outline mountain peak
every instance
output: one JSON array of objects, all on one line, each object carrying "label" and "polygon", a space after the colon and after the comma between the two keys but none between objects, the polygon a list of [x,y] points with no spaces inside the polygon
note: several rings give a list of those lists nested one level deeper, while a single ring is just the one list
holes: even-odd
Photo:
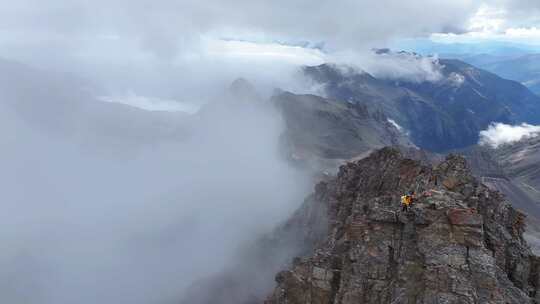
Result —
[{"label": "mountain peak", "polygon": [[238,99],[241,101],[251,101],[251,102],[260,100],[261,98],[257,92],[254,86],[247,80],[243,78],[238,78],[232,82],[229,88],[229,90],[234,98]]},{"label": "mountain peak", "polygon": [[[278,274],[276,280],[278,285],[266,303],[505,303],[530,303],[537,293],[539,265],[537,257],[532,254],[523,237],[524,214],[512,208],[498,192],[489,189],[474,179],[463,157],[452,154],[438,166],[425,166],[414,160],[403,158],[397,149],[384,148],[361,160],[344,165],[335,179],[318,185],[313,197],[326,208],[328,228],[325,237],[321,238],[311,256],[296,259],[291,268]],[[400,196],[415,190],[417,197],[409,211],[401,211]],[[309,200],[308,204],[318,204]]]}]

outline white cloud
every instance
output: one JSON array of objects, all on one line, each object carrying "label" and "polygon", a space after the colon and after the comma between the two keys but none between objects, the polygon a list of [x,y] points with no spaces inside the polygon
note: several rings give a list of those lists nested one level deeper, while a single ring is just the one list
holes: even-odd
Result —
[{"label": "white cloud", "polygon": [[540,135],[540,126],[531,125],[524,123],[520,125],[509,125],[501,123],[494,123],[489,126],[486,130],[480,132],[480,139],[479,144],[484,145],[488,145],[492,147],[496,148],[502,145],[519,141],[523,139],[534,137]]},{"label": "white cloud", "polygon": [[447,43],[472,43],[486,41],[498,41],[519,43],[532,45],[536,45],[540,44],[540,28],[532,26],[532,27],[507,28],[499,32],[493,31],[472,31],[461,34],[447,33],[442,34],[440,33],[431,34],[431,39],[436,42]]},{"label": "white cloud", "polygon": [[142,96],[138,95],[133,92],[129,92],[124,96],[103,96],[99,97],[100,101],[124,104],[131,106],[150,111],[182,112],[190,114],[196,113],[199,109],[200,105],[172,100],[162,99],[155,97],[150,97]]},{"label": "white cloud", "polygon": [[461,74],[452,72],[448,77],[448,82],[452,84],[456,87],[460,87],[464,82],[465,81],[465,77],[462,75]]},{"label": "white cloud", "polygon": [[346,65],[352,65],[359,69],[368,73],[377,78],[420,83],[425,81],[432,82],[443,80],[442,70],[443,66],[439,62],[437,57],[431,57],[421,56],[410,53],[403,52],[397,53],[388,51],[388,52],[379,53],[371,52],[342,52],[328,57],[335,62]]},{"label": "white cloud", "polygon": [[[301,93],[290,85],[291,73],[300,65],[315,65],[325,62],[335,62],[332,57],[342,52],[360,53],[373,47],[382,47],[396,38],[426,36],[433,32],[461,31],[479,6],[474,0],[439,1],[432,0],[394,1],[346,0],[336,6],[333,1],[323,0],[314,5],[308,0],[288,0],[265,1],[231,0],[225,6],[222,1],[168,0],[159,1],[139,0],[94,1],[72,0],[52,0],[46,1],[22,0],[0,8],[0,45],[0,57],[10,58],[42,68],[60,70],[80,75],[108,89],[100,95],[118,95],[133,87],[143,96],[164,96],[177,100],[195,100],[206,93],[209,87],[222,87],[238,77],[243,77],[263,87],[265,92],[271,92],[275,86]],[[432,81],[440,79],[437,67],[426,59],[417,60],[367,57],[359,66],[374,75],[399,80]]]},{"label": "white cloud", "polygon": [[536,1],[525,1],[491,0],[481,5],[474,15],[468,21],[464,31],[461,33],[432,33],[431,38],[436,42],[459,43],[464,43],[486,41],[490,41],[494,40],[527,44],[540,44],[540,22],[537,17],[540,10],[540,2]]},{"label": "white cloud", "polygon": [[506,11],[500,8],[491,7],[486,5],[482,5],[478,10],[474,16],[469,20],[468,31],[473,32],[498,32],[505,23],[506,15]]},{"label": "white cloud", "polygon": [[505,31],[505,36],[515,39],[536,39],[539,44],[540,42],[540,29],[536,27],[532,27],[524,28],[526,27],[521,27],[519,28],[510,28]]},{"label": "white cloud", "polygon": [[324,63],[326,55],[318,49],[314,49],[297,46],[292,46],[275,43],[265,43],[245,41],[214,39],[208,39],[204,50],[208,55],[216,57],[224,57],[235,58],[243,60],[270,60],[299,65],[316,65]]},{"label": "white cloud", "polygon": [[194,0],[165,0],[156,2],[147,0],[86,1],[80,0],[52,0],[46,1],[22,0],[0,7],[0,13],[3,47],[16,55],[18,50],[36,54],[35,49],[47,50],[59,57],[76,54],[90,49],[101,55],[104,50],[115,53],[122,52],[134,45],[132,52],[140,51],[149,53],[166,61],[174,59],[186,52],[197,51],[201,36],[212,36],[217,39],[227,37],[237,40],[256,38],[259,42],[281,41],[290,44],[315,44],[322,43],[330,50],[356,49],[381,45],[393,38],[408,36],[426,36],[433,32],[446,32],[450,29],[462,29],[479,4],[471,0],[459,0],[451,1],[429,0],[399,1],[346,0],[337,5],[334,1],[324,0],[313,5],[311,1],[303,0],[250,1],[246,0],[231,0],[225,5],[219,0],[198,1]]}]

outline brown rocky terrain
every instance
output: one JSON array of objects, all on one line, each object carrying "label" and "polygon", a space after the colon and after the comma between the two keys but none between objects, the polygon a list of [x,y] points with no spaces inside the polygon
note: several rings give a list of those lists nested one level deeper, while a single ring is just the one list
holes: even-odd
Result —
[{"label": "brown rocky terrain", "polygon": [[[288,223],[300,223],[304,231],[317,231],[324,227],[325,233],[305,239],[316,248],[309,254],[295,259],[290,268],[278,273],[276,287],[265,303],[269,304],[322,303],[537,303],[540,299],[538,292],[540,263],[524,239],[525,215],[513,208],[499,192],[492,190],[473,177],[464,159],[457,156],[450,156],[437,166],[422,165],[420,162],[404,158],[397,149],[384,148],[363,159],[342,166],[336,178],[318,184],[314,194],[304,203],[303,210],[312,210],[295,214]],[[412,190],[422,194],[409,212],[401,212],[399,201],[401,195]],[[325,221],[320,218],[321,210],[327,215]],[[318,220],[308,219],[313,214]]]}]

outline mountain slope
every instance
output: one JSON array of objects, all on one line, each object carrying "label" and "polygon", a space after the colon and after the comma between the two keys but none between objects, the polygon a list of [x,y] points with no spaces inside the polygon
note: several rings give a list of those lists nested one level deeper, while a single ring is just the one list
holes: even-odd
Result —
[{"label": "mountain slope", "polygon": [[[418,162],[403,158],[397,150],[385,148],[360,161],[343,166],[335,179],[318,185],[314,196],[327,210],[327,235],[321,238],[311,256],[295,260],[290,269],[276,275],[277,287],[265,303],[525,303],[531,303],[538,300],[539,272],[539,260],[531,252],[523,237],[524,215],[511,207],[499,193],[488,189],[473,178],[463,158],[452,156],[436,167],[421,166]],[[432,195],[419,198],[409,213],[400,212],[399,196],[411,190],[421,191],[429,190]]]},{"label": "mountain slope", "polygon": [[473,56],[463,59],[466,61],[501,76],[502,77],[520,82],[526,86],[532,91],[538,95],[540,92],[540,54],[525,54],[525,55],[505,57],[495,57],[488,61],[487,62],[482,60],[482,56]]},{"label": "mountain slope", "polygon": [[526,139],[510,145],[503,145],[495,151],[500,164],[506,171],[510,178],[514,179],[519,182],[524,189],[537,199],[540,204],[540,137]]},{"label": "mountain slope", "polygon": [[[409,131],[412,141],[419,147],[438,152],[470,146],[478,143],[478,133],[494,121],[507,123],[522,122],[536,123],[540,121],[540,98],[519,83],[501,78],[493,74],[476,68],[458,60],[440,60],[433,63],[438,67],[441,78],[436,81],[427,81],[417,82],[411,81],[378,79],[367,73],[327,64],[304,68],[304,73],[316,82],[324,85],[326,94],[331,98],[363,104],[370,109],[379,110]],[[392,56],[387,53],[378,56]]]},{"label": "mountain slope", "polygon": [[287,92],[283,92],[272,97],[271,102],[280,110],[286,126],[283,136],[283,141],[290,158],[300,163],[316,163],[330,165],[336,167],[344,161],[375,149],[390,145],[398,145],[411,146],[408,138],[380,112],[370,111],[364,106],[343,101],[328,99],[313,95],[298,95]]},{"label": "mountain slope", "polygon": [[540,218],[540,137],[536,137],[522,140],[511,144],[507,144],[494,148],[482,146],[475,146],[459,151],[465,155],[470,163],[472,168],[477,175],[483,177],[484,181],[505,193],[516,206],[532,214],[536,217]]}]

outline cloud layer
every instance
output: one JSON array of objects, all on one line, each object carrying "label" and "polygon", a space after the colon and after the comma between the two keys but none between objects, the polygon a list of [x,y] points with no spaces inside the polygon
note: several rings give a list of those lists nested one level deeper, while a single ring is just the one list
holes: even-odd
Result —
[{"label": "cloud layer", "polygon": [[[427,0],[395,1],[346,0],[337,5],[332,1],[283,0],[265,1],[231,0],[225,5],[222,1],[168,0],[159,1],[141,0],[92,1],[74,0],[23,0],[0,7],[0,56],[27,62],[39,67],[65,71],[80,75],[98,83],[107,90],[101,94],[118,96],[129,90],[140,96],[150,96],[166,100],[192,101],[200,98],[206,87],[229,83],[238,76],[263,83],[267,92],[273,87],[286,87],[291,73],[297,65],[310,65],[331,61],[347,52],[363,58],[361,68],[379,77],[420,81],[433,81],[439,78],[436,66],[427,61],[409,62],[402,60],[396,63],[394,58],[372,60],[366,51],[374,47],[384,47],[394,39],[427,36],[433,33],[462,32],[467,30],[470,20],[482,5],[478,1],[468,0],[447,1]],[[493,5],[508,6],[506,2],[491,0]]]},{"label": "cloud layer", "polygon": [[128,105],[142,109],[150,111],[184,112],[185,113],[192,114],[196,113],[199,109],[200,105],[196,104],[175,101],[173,100],[166,100],[158,98],[142,96],[136,94],[132,92],[128,92],[125,96],[103,96],[98,99],[107,102],[119,103]]},{"label": "cloud layer", "polygon": [[540,126],[531,125],[524,123],[520,125],[509,125],[501,123],[496,123],[489,126],[489,128],[485,130],[480,132],[480,145],[488,145],[492,147],[496,148],[502,145],[519,141],[523,139],[539,136],[540,134]]},{"label": "cloud layer", "polygon": [[0,104],[2,147],[0,163],[4,169],[0,174],[0,181],[5,187],[0,196],[3,212],[0,216],[3,227],[0,236],[4,249],[0,254],[0,302],[37,304],[98,303],[174,303],[192,282],[219,271],[231,262],[237,249],[246,241],[270,230],[296,208],[308,191],[306,175],[288,166],[278,155],[278,143],[282,128],[281,120],[271,110],[226,104],[208,111],[197,119],[189,137],[181,141],[172,140],[143,146],[136,151],[122,139],[110,134],[113,144],[108,145],[107,135],[90,147],[34,129]]},{"label": "cloud layer", "polygon": [[470,0],[446,1],[429,0],[401,1],[388,0],[380,1],[363,0],[359,1],[347,0],[337,5],[332,1],[325,0],[315,3],[305,0],[250,1],[246,0],[231,0],[225,5],[219,0],[198,1],[192,0],[171,1],[125,0],[108,1],[56,0],[47,1],[24,0],[1,7],[0,12],[0,29],[3,34],[2,41],[14,49],[25,47],[36,47],[60,50],[76,56],[88,55],[89,50],[95,55],[105,50],[115,53],[134,48],[168,61],[182,54],[200,51],[200,38],[206,36],[265,41],[295,43],[309,42],[313,44],[322,42],[331,49],[355,48],[367,45],[371,47],[394,37],[424,35],[461,28],[479,5]]},{"label": "cloud layer", "polygon": [[540,2],[532,0],[490,0],[488,1],[483,1],[479,8],[466,24],[463,32],[447,33],[437,33],[432,36],[435,40],[446,42],[474,42],[490,40],[505,41],[526,44],[538,44],[540,37],[540,19],[537,17],[540,12]]}]

